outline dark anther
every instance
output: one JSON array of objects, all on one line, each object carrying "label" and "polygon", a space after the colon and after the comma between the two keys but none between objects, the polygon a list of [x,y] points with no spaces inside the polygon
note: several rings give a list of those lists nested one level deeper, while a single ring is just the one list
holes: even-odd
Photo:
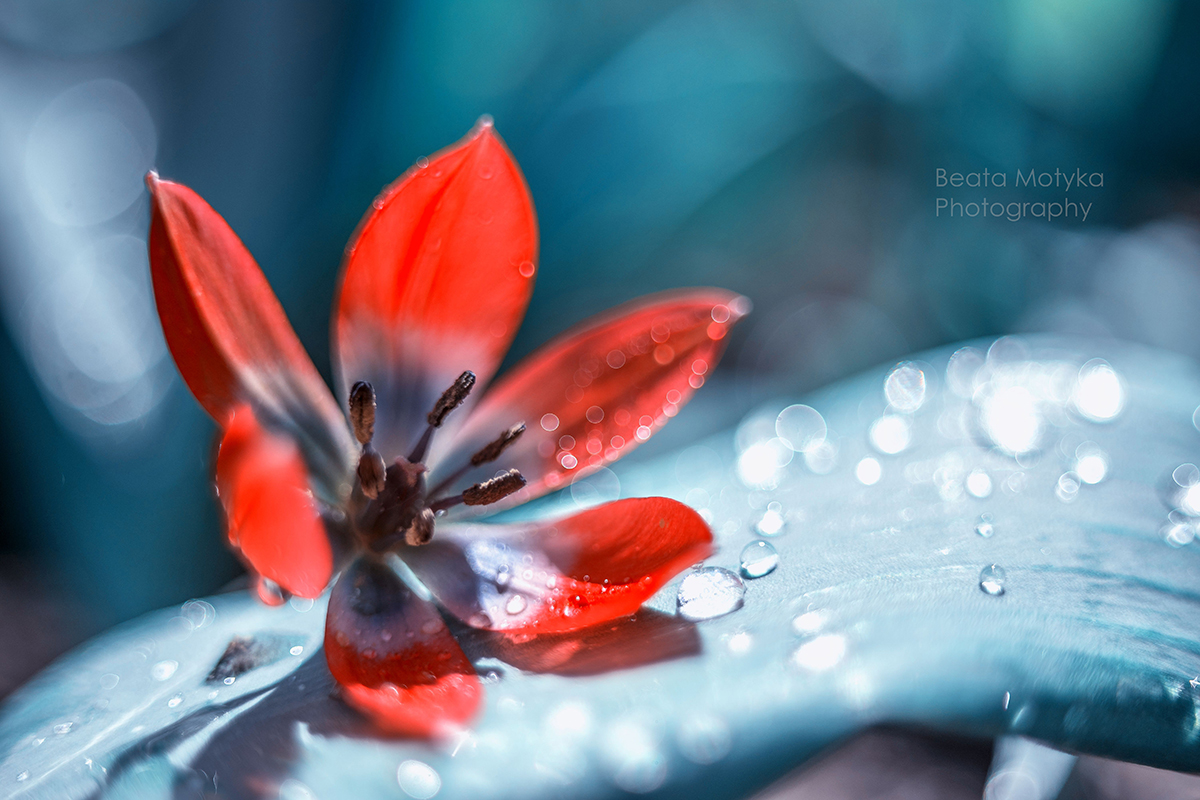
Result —
[{"label": "dark anther", "polygon": [[470,462],[473,467],[496,460],[502,453],[506,449],[522,435],[525,430],[525,423],[519,423],[505,431],[497,438],[472,456]]},{"label": "dark anther", "polygon": [[413,547],[428,543],[433,536],[435,524],[434,512],[428,508],[424,508],[416,514],[404,533],[406,543]]},{"label": "dark anther", "polygon": [[376,499],[384,488],[386,479],[386,467],[382,456],[369,445],[365,445],[357,466],[357,477],[363,494],[370,499]]},{"label": "dark anther", "polygon": [[360,444],[365,445],[372,441],[374,431],[376,408],[376,398],[371,384],[360,380],[354,384],[350,391],[349,398],[349,415],[355,437]]},{"label": "dark anther", "polygon": [[441,396],[427,417],[428,424],[435,428],[440,427],[449,413],[462,404],[471,391],[476,381],[475,373],[465,370]]},{"label": "dark anther", "polygon": [[526,480],[518,470],[512,469],[499,476],[469,487],[462,493],[462,501],[467,505],[488,505],[496,502],[519,490],[526,485]]}]

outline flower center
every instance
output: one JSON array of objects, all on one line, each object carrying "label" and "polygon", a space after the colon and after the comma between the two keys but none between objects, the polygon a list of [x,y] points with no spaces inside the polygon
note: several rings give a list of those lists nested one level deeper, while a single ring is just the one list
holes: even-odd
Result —
[{"label": "flower center", "polygon": [[355,530],[365,547],[376,552],[383,552],[401,542],[414,546],[428,543],[434,534],[434,518],[455,505],[487,505],[497,502],[522,488],[527,482],[518,470],[513,469],[473,485],[454,495],[447,494],[452,485],[472,468],[494,461],[526,430],[523,423],[512,426],[472,456],[467,462],[431,489],[426,486],[427,467],[423,464],[434,434],[450,413],[466,400],[477,380],[473,372],[463,372],[441,395],[427,416],[427,427],[409,455],[399,457],[389,466],[372,445],[375,424],[376,396],[370,384],[362,381],[355,383],[349,394],[349,416],[355,437],[361,446],[350,510]]}]

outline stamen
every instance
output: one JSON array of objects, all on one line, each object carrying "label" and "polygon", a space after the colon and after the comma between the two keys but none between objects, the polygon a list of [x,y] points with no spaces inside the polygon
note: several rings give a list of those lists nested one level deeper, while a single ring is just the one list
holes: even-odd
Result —
[{"label": "stamen", "polygon": [[364,495],[371,500],[376,499],[385,486],[386,476],[386,469],[383,457],[368,444],[365,444],[357,466],[357,475],[360,487]]},{"label": "stamen", "polygon": [[472,456],[468,463],[464,465],[441,481],[438,485],[429,491],[429,496],[436,496],[445,491],[472,468],[495,460],[514,442],[525,432],[525,423],[518,423],[502,433],[498,438],[487,445]]},{"label": "stamen", "polygon": [[468,488],[461,494],[441,499],[430,503],[429,507],[435,514],[460,504],[475,505],[487,505],[498,501],[517,491],[526,485],[526,480],[517,469],[513,469],[497,477],[478,483]]},{"label": "stamen", "polygon": [[411,546],[423,545],[429,542],[433,535],[435,525],[433,512],[428,508],[423,508],[414,518],[405,531],[404,536],[406,543]]},{"label": "stamen", "polygon": [[464,402],[471,391],[476,381],[476,375],[470,371],[464,371],[447,390],[445,390],[427,416],[428,427],[421,436],[408,458],[409,462],[417,463],[423,461],[435,429],[441,426],[448,414]]},{"label": "stamen", "polygon": [[471,391],[476,381],[476,375],[470,371],[464,371],[441,396],[427,417],[428,424],[435,428],[440,427],[448,414],[464,402]]},{"label": "stamen", "polygon": [[488,505],[494,503],[523,488],[526,484],[526,480],[518,470],[513,469],[497,477],[487,480],[467,488],[462,494],[463,502],[467,505]]},{"label": "stamen", "polygon": [[472,466],[477,466],[494,461],[513,443],[525,432],[525,424],[521,422],[505,431],[497,438],[472,456],[470,462]]},{"label": "stamen", "polygon": [[357,381],[351,389],[349,396],[349,414],[354,434],[358,442],[363,445],[370,443],[373,437],[376,409],[376,397],[371,384],[363,381]]}]

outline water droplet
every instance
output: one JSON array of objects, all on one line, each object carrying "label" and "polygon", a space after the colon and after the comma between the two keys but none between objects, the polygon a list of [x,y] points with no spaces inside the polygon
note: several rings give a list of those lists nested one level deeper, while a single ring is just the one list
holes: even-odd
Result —
[{"label": "water droplet", "polygon": [[736,656],[742,656],[749,652],[753,646],[753,638],[751,634],[745,631],[738,631],[722,638],[730,653]]},{"label": "water droplet", "polygon": [[808,453],[825,442],[827,435],[827,426],[821,414],[807,405],[796,404],[789,406],[779,413],[775,422],[775,432],[779,439],[794,452]]},{"label": "water droplet", "polygon": [[911,362],[905,362],[896,366],[885,379],[884,394],[888,402],[895,410],[905,413],[914,413],[924,402],[926,394],[926,379],[923,371]]},{"label": "water droplet", "polygon": [[968,493],[977,498],[985,498],[990,496],[993,487],[991,478],[987,472],[981,468],[976,468],[965,478],[965,485]]},{"label": "water droplet", "polygon": [[1088,362],[1080,369],[1076,385],[1072,395],[1072,401],[1081,415],[1094,422],[1105,422],[1116,418],[1122,411],[1124,404],[1124,390],[1122,380],[1116,371],[1105,361],[1097,359]]},{"label": "water droplet", "polygon": [[289,605],[296,611],[300,613],[305,613],[311,610],[314,605],[314,601],[309,598],[305,598],[297,596],[292,596],[289,600]]},{"label": "water droplet", "polygon": [[755,529],[760,535],[769,536],[777,536],[785,532],[786,522],[781,503],[771,502],[762,516],[755,525]]},{"label": "water droplet", "polygon": [[775,570],[779,563],[779,556],[776,550],[769,542],[758,540],[746,545],[740,553],[740,571],[743,576],[751,579],[763,577]]},{"label": "water droplet", "polygon": [[103,689],[110,690],[115,688],[118,684],[120,680],[119,676],[113,673],[108,673],[100,677],[100,684]]},{"label": "water droplet", "polygon": [[73,726],[72,721],[55,725],[52,730],[57,735],[64,735],[70,732]]},{"label": "water droplet", "polygon": [[713,764],[725,757],[731,749],[732,739],[728,725],[720,718],[712,714],[700,712],[689,716],[680,724],[677,734],[677,739],[680,751],[685,758],[697,764]]},{"label": "water droplet", "polygon": [[900,453],[910,445],[912,436],[912,423],[908,417],[897,414],[887,414],[874,421],[870,427],[868,437],[871,444],[879,452],[890,455]]},{"label": "water droplet", "polygon": [[521,262],[518,266],[518,271],[521,276],[526,278],[534,276],[535,271],[535,264],[531,261],[527,260]]},{"label": "water droplet", "polygon": [[416,800],[428,800],[438,794],[442,785],[441,777],[433,768],[423,762],[415,760],[405,760],[399,766],[397,772],[397,778],[400,788],[410,797]]},{"label": "water droplet", "polygon": [[292,646],[289,651],[292,656],[298,656],[302,655],[304,651],[304,647],[300,645]]},{"label": "water droplet", "polygon": [[817,632],[826,624],[828,616],[826,612],[818,610],[808,611],[794,618],[792,623],[793,630],[797,633],[803,635],[809,635]]},{"label": "water droplet", "polygon": [[318,800],[315,794],[305,783],[293,778],[288,778],[282,782],[279,786],[278,796],[279,800]]},{"label": "water droplet", "polygon": [[1006,580],[1006,573],[1004,569],[997,565],[993,564],[982,568],[979,579],[980,590],[989,595],[998,596],[1005,593],[1004,585]]},{"label": "water droplet", "polygon": [[836,466],[838,451],[837,446],[828,439],[804,454],[803,454],[805,465],[813,473],[822,475],[831,473]]},{"label": "water droplet", "polygon": [[24,781],[28,779],[30,774],[28,770],[24,770],[17,775],[15,779],[19,782]]},{"label": "water droplet", "polygon": [[1043,426],[1042,416],[1037,398],[1024,386],[1009,386],[987,396],[983,401],[980,414],[980,422],[987,435],[998,448],[1011,455],[1021,454],[1036,448],[1041,437]]},{"label": "water droplet", "polygon": [[157,681],[165,681],[175,674],[178,667],[178,662],[171,660],[164,660],[154,664],[151,668],[150,673],[152,678]]},{"label": "water droplet", "polygon": [[423,155],[416,160],[416,166],[420,169],[426,169],[429,165],[429,159]]},{"label": "water droplet", "polygon": [[505,605],[505,611],[510,615],[517,615],[521,613],[526,609],[527,605],[525,597],[520,594],[513,594],[507,601]]},{"label": "water droplet", "polygon": [[1106,478],[1109,464],[1106,454],[1093,442],[1085,442],[1077,447],[1075,453],[1076,458],[1074,466],[1074,471],[1082,482],[1091,485],[1097,484]]},{"label": "water droplet", "polygon": [[174,708],[178,706],[183,700],[183,696],[181,693],[175,695],[169,699],[167,704],[169,708]]},{"label": "water droplet", "polygon": [[833,634],[826,634],[815,638],[801,645],[794,650],[791,659],[792,663],[796,666],[812,672],[819,672],[828,670],[840,663],[845,656],[846,648],[845,636]]},{"label": "water droplet", "polygon": [[1176,518],[1170,520],[1162,529],[1163,538],[1168,544],[1174,547],[1182,547],[1191,543],[1196,538],[1196,531],[1194,526],[1188,522]]},{"label": "water droplet", "polygon": [[236,680],[236,676],[231,676],[224,678],[223,682],[226,686],[234,684]]},{"label": "water droplet", "polygon": [[872,457],[865,457],[855,466],[855,476],[858,481],[863,484],[869,486],[876,484],[882,476],[882,469],[879,461]]},{"label": "water droplet", "polygon": [[980,515],[974,529],[979,536],[985,538],[990,538],[994,533],[993,516],[989,513],[985,513]]},{"label": "water droplet", "polygon": [[203,600],[193,599],[182,604],[180,614],[191,622],[195,629],[200,629],[212,623],[216,617],[216,610],[211,604]]},{"label": "water droplet", "polygon": [[1067,503],[1073,502],[1077,498],[1080,487],[1080,483],[1079,476],[1073,472],[1066,472],[1061,475],[1056,483],[1055,494],[1062,502]]},{"label": "water droplet", "polygon": [[710,566],[701,568],[688,573],[679,586],[677,594],[677,606],[679,615],[685,619],[693,621],[708,620],[727,614],[740,608],[744,602],[745,586],[739,577],[728,569]]}]

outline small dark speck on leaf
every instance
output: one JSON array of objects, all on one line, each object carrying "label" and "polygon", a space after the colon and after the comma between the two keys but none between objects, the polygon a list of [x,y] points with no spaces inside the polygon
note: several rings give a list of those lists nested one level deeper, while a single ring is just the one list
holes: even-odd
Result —
[{"label": "small dark speck on leaf", "polygon": [[223,681],[227,678],[239,676],[251,670],[277,659],[278,643],[260,641],[252,637],[237,636],[231,640],[224,653],[207,677],[206,682],[211,683]]}]

